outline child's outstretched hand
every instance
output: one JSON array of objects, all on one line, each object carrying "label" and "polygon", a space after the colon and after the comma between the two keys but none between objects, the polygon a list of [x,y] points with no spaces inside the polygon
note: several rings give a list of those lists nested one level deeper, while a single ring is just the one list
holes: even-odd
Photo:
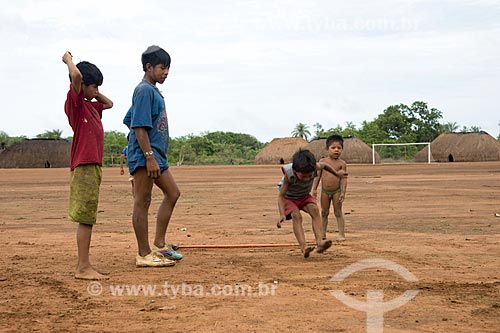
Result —
[{"label": "child's outstretched hand", "polygon": [[285,219],[285,216],[280,216],[280,218],[278,222],[277,223],[277,228],[281,228],[281,226]]},{"label": "child's outstretched hand", "polygon": [[347,177],[348,175],[348,174],[345,170],[341,169],[340,170],[336,170],[337,175],[340,177]]}]

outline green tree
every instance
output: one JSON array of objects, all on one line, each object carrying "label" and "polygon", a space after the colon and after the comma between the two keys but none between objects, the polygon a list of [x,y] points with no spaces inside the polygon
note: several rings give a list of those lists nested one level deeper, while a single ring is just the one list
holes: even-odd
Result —
[{"label": "green tree", "polygon": [[126,134],[116,131],[104,131],[104,156],[103,161],[104,165],[111,165],[119,163],[120,156],[123,149],[128,143],[127,139]]},{"label": "green tree", "polygon": [[308,140],[308,139],[311,134],[308,128],[308,125],[307,125],[303,123],[298,123],[295,128],[291,133],[293,137],[300,137],[306,140]]},{"label": "green tree", "polygon": [[426,142],[431,141],[440,134],[442,126],[439,121],[442,117],[442,112],[434,108],[429,110],[425,102],[415,101],[410,107],[403,104],[388,106],[374,121],[377,126],[386,133],[390,139],[399,142]]},{"label": "green tree", "polygon": [[352,122],[348,121],[344,130],[341,132],[343,137],[354,137],[358,136],[358,130],[356,129],[356,125]]},{"label": "green tree", "polygon": [[475,133],[479,133],[481,130],[482,129],[478,126],[475,125],[471,126],[469,130],[471,131],[469,132]]},{"label": "green tree", "polygon": [[324,132],[323,127],[320,123],[316,123],[312,126],[316,129],[315,130],[314,134],[316,139],[323,138],[324,136]]},{"label": "green tree", "polygon": [[447,122],[443,124],[441,124],[441,128],[442,132],[448,133],[452,133],[456,132],[459,128],[459,125],[455,122]]},{"label": "green tree", "polygon": [[440,134],[441,126],[439,121],[442,117],[442,112],[435,108],[428,109],[427,103],[419,101],[415,101],[410,108],[409,120],[412,125],[412,132],[416,134],[416,141],[421,142],[430,142],[436,138]]},{"label": "green tree", "polygon": [[379,143],[390,143],[396,141],[389,137],[388,133],[379,127],[377,122],[373,121],[371,122],[363,121],[361,128],[358,132],[359,138],[367,144],[371,146],[372,144]]},{"label": "green tree", "polygon": [[56,139],[61,139],[62,137],[62,132],[64,131],[57,129],[53,129],[55,130],[48,131],[48,130],[41,134],[36,135],[37,138],[41,138]]},{"label": "green tree", "polygon": [[27,139],[27,137],[25,136],[14,137],[10,137],[6,132],[2,131],[0,131],[0,147],[3,148],[7,148],[15,144],[15,143],[23,141]]}]

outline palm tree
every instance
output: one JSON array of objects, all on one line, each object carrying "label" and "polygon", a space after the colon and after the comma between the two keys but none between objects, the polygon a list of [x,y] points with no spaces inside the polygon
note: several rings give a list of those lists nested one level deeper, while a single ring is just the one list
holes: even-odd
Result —
[{"label": "palm tree", "polygon": [[55,130],[49,131],[45,131],[45,133],[41,134],[39,134],[35,137],[40,138],[59,139],[61,139],[63,130],[56,129]]},{"label": "palm tree", "polygon": [[442,124],[442,131],[447,133],[451,133],[456,132],[459,128],[458,124],[455,122],[448,122],[444,124]]},{"label": "palm tree", "polygon": [[311,135],[310,131],[308,129],[308,125],[307,125],[303,123],[298,123],[295,128],[292,132],[292,136],[295,137],[300,137],[306,140],[307,140],[310,135]]}]

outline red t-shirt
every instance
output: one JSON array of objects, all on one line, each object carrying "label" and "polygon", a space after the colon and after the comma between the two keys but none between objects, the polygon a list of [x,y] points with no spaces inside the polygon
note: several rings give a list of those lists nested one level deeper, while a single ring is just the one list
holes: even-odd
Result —
[{"label": "red t-shirt", "polygon": [[72,128],[74,133],[71,151],[71,170],[73,170],[78,166],[84,164],[97,164],[102,166],[103,153],[104,147],[104,129],[101,121],[103,108],[103,104],[99,102],[90,102],[84,99],[83,87],[78,95],[70,83],[70,87],[65,104],[65,112],[68,118],[69,123]]}]

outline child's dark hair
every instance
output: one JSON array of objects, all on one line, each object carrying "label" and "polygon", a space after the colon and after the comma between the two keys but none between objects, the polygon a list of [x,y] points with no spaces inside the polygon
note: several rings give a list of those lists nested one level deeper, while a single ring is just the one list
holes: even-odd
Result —
[{"label": "child's dark hair", "polygon": [[159,64],[165,65],[164,66],[169,68],[171,61],[170,55],[164,50],[158,46],[152,45],[147,48],[142,54],[141,59],[143,67],[144,72],[147,72],[146,66],[149,62],[153,67]]},{"label": "child's dark hair", "polygon": [[343,149],[343,146],[344,140],[342,136],[337,134],[332,134],[334,135],[330,135],[326,140],[326,145],[327,149],[333,142],[339,142]]},{"label": "child's dark hair", "polygon": [[[91,63],[86,61],[79,62],[76,66],[82,75],[82,79],[83,83],[87,86],[94,84],[98,86],[101,86],[103,82],[103,76],[101,72],[97,66]],[[71,77],[70,75],[70,79],[71,81]]]},{"label": "child's dark hair", "polygon": [[316,168],[316,161],[315,157],[309,150],[305,149],[300,149],[292,156],[292,169],[298,172],[304,173],[308,173],[313,172]]}]

